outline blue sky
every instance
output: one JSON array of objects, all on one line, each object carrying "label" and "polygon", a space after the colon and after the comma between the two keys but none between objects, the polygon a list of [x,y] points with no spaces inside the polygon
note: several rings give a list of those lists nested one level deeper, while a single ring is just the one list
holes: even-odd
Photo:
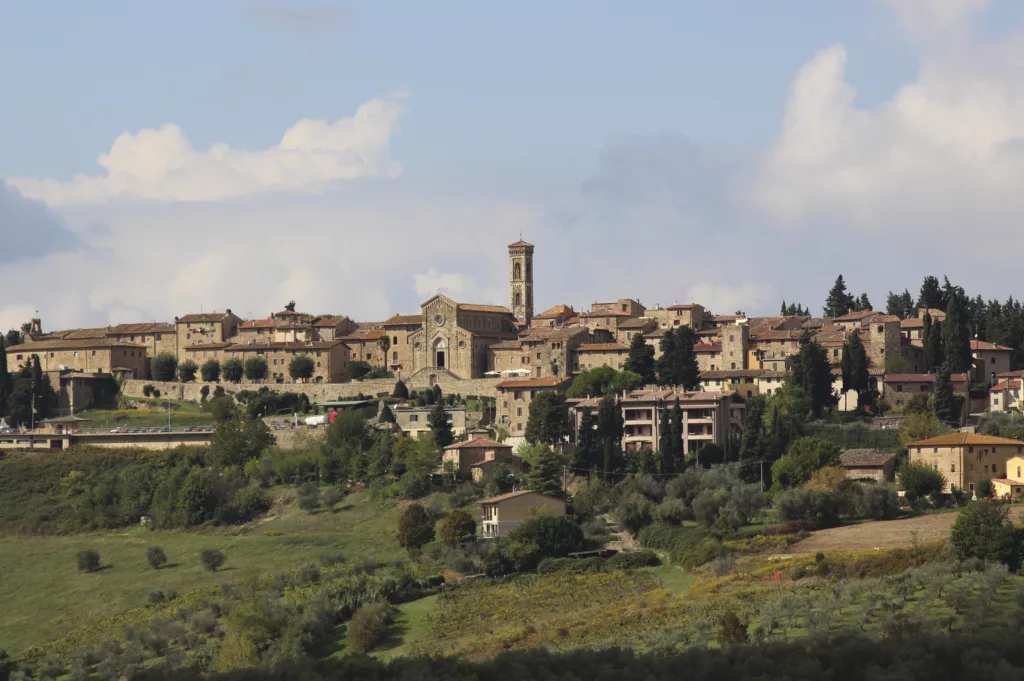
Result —
[{"label": "blue sky", "polygon": [[[956,281],[987,296],[1019,295],[1012,277],[985,276],[993,240],[1016,239],[1015,143],[1024,132],[1019,5],[981,0],[722,0],[714,2],[310,2],[278,0],[37,2],[0,0],[0,181],[0,231],[38,234],[50,247],[22,243],[0,257],[0,272],[11,280],[42,268],[59,272],[36,290],[7,290],[0,298],[0,326],[38,309],[56,326],[170,317],[203,306],[264,313],[293,297],[313,312],[345,313],[365,319],[409,311],[438,288],[469,301],[506,302],[503,245],[522,235],[538,245],[538,305],[586,304],[606,297],[639,296],[648,304],[697,299],[718,311],[774,312],[782,298],[817,308],[838,271],[880,306],[888,289],[916,288],[926,273],[963,272]],[[967,222],[976,236],[956,252],[941,248],[944,235],[961,234]],[[109,169],[96,163],[124,133]],[[124,292],[118,284],[141,276],[147,283]]]}]

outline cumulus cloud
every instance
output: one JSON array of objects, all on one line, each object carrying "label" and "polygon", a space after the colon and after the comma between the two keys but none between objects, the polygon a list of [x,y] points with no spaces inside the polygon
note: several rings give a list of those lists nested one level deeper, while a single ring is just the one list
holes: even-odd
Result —
[{"label": "cumulus cloud", "polygon": [[7,263],[27,258],[37,258],[51,253],[76,249],[81,246],[80,240],[76,234],[69,230],[62,219],[41,202],[24,198],[19,192],[9,187],[0,178],[0,240],[3,244],[0,248],[0,263]]},{"label": "cumulus cloud", "polygon": [[905,27],[916,37],[925,37],[945,34],[951,30],[962,29],[971,17],[988,7],[990,0],[888,0],[888,4],[892,7]]},{"label": "cumulus cloud", "polygon": [[109,151],[99,156],[97,163],[106,172],[93,176],[79,175],[67,183],[53,179],[12,178],[9,183],[29,197],[43,200],[52,205],[98,204],[117,199],[149,199],[165,201],[208,201],[275,191],[323,192],[338,181],[374,177],[392,178],[401,175],[401,165],[390,158],[390,142],[403,111],[397,102],[404,94],[397,93],[389,97],[374,99],[360,106],[354,115],[330,123],[322,120],[302,119],[285,131],[279,144],[267,149],[253,152],[233,149],[222,143],[214,144],[207,152],[196,150],[179,126],[168,123],[157,129],[144,129],[135,133],[125,132],[114,141]]},{"label": "cumulus cloud", "polygon": [[415,294],[422,299],[426,299],[438,293],[442,293],[460,302],[466,302],[507,305],[507,301],[503,301],[503,296],[498,290],[482,286],[477,281],[475,277],[469,274],[458,272],[441,273],[436,267],[430,267],[427,272],[415,274],[413,278]]}]

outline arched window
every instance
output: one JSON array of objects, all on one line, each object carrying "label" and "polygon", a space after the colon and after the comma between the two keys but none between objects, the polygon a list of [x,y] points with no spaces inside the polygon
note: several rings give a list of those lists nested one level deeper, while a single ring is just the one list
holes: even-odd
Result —
[{"label": "arched window", "polygon": [[514,305],[517,306],[517,307],[521,305],[521,294],[517,291],[514,295]]},{"label": "arched window", "polygon": [[513,279],[517,281],[521,279],[521,267],[520,263],[516,262],[513,267]]}]

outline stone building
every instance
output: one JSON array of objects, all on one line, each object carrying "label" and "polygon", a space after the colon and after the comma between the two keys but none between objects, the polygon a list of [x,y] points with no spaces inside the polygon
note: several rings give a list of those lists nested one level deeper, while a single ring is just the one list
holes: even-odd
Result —
[{"label": "stone building", "polygon": [[841,466],[846,473],[847,478],[855,480],[873,480],[877,482],[884,483],[893,481],[896,458],[894,454],[873,449],[865,449],[850,449],[843,452],[840,458]]},{"label": "stone building", "polygon": [[696,331],[704,329],[707,324],[706,318],[707,314],[705,308],[699,304],[676,304],[665,308],[647,309],[644,315],[655,320],[661,328],[669,328],[681,326],[688,326]]},{"label": "stone building", "polygon": [[190,346],[211,343],[221,343],[231,340],[237,335],[239,327],[243,321],[229,309],[222,313],[213,312],[207,313],[189,314],[175,318],[176,341],[178,349],[176,354],[180,362],[185,356],[185,348]]},{"label": "stone building", "polygon": [[289,374],[289,366],[293,357],[300,355],[307,355],[314,362],[314,375],[306,382],[315,383],[338,383],[350,380],[351,371],[348,347],[340,341],[328,341],[248,343],[206,343],[189,346],[185,349],[186,356],[201,366],[204,361],[215,359],[222,363],[235,357],[243,362],[253,357],[262,357],[268,364],[268,383],[295,383]]},{"label": "stone building", "polygon": [[[434,407],[431,406],[403,406],[391,408],[396,419],[396,423],[404,435],[417,437],[421,434],[430,430],[429,421],[429,416]],[[455,438],[462,437],[467,431],[467,410],[465,406],[446,406],[445,410]]]},{"label": "stone building", "polygon": [[973,365],[971,371],[971,379],[976,382],[991,384],[995,383],[994,376],[1011,371],[1013,349],[988,342],[972,339],[970,343]]},{"label": "stone building", "polygon": [[496,405],[497,423],[508,431],[510,437],[506,442],[516,445],[524,436],[529,414],[529,407],[534,396],[542,392],[561,391],[567,389],[572,380],[567,377],[548,377],[531,379],[503,381],[495,386],[497,392]]},{"label": "stone building", "polygon": [[1001,380],[989,389],[989,409],[994,412],[997,411],[1005,411],[1015,409],[1020,411],[1021,407],[1022,379],[1016,378],[1008,378]]},{"label": "stone building", "polygon": [[57,371],[74,371],[84,373],[122,373],[131,378],[144,378],[148,376],[149,365],[146,347],[140,344],[123,343],[107,338],[98,339],[33,341],[12,347],[7,350],[7,368],[9,372],[16,372],[34,355],[39,357],[41,369],[46,372]]},{"label": "stone building", "polygon": [[557,305],[539,314],[532,317],[530,323],[530,328],[555,328],[567,324],[571,318],[578,316],[572,306],[564,305]]},{"label": "stone building", "polygon": [[517,338],[517,328],[515,319],[509,310],[501,306],[465,304],[458,303],[442,294],[438,294],[422,304],[423,326],[407,335],[412,345],[412,373],[449,374],[457,378],[481,378],[488,370],[488,348],[496,343]]},{"label": "stone building", "polygon": [[645,316],[646,308],[636,300],[628,299],[620,299],[614,302],[596,302],[592,304],[590,311],[579,315],[582,324],[589,328],[607,329],[614,335],[619,324],[627,320]]},{"label": "stone building", "polygon": [[568,327],[564,328],[534,328],[522,334],[518,339],[499,342],[488,347],[489,363],[492,372],[500,375],[509,376],[512,372],[537,378],[567,375],[573,371],[574,352],[588,339],[587,329],[581,327]]},{"label": "stone building", "polygon": [[357,326],[355,322],[346,316],[325,315],[316,319],[313,323],[315,331],[315,338],[322,341],[330,341],[337,340],[355,330]]},{"label": "stone building", "polygon": [[575,352],[574,372],[581,372],[603,366],[611,367],[616,370],[622,370],[628,357],[629,346],[614,341],[613,343],[590,343],[580,345]]},{"label": "stone building", "polygon": [[390,340],[388,332],[382,329],[359,329],[339,339],[351,349],[350,360],[366,363],[372,367],[385,367],[387,359],[382,339],[386,337]]},{"label": "stone building", "polygon": [[754,395],[761,393],[758,381],[765,371],[756,369],[739,369],[737,370],[715,370],[701,373],[699,378],[702,389],[708,392],[734,392],[748,399]]},{"label": "stone building", "polygon": [[694,351],[698,364],[698,368],[701,373],[719,370],[723,367],[722,345],[719,341],[715,343],[697,343],[694,347]]},{"label": "stone building", "polygon": [[520,239],[508,246],[510,266],[510,302],[512,314],[519,324],[529,327],[533,314],[534,295],[533,286],[533,264],[534,246]]},{"label": "stone building", "polygon": [[566,501],[529,490],[522,490],[484,499],[480,502],[482,510],[481,525],[481,535],[484,539],[504,537],[522,522],[529,519],[535,515],[535,509],[544,509],[545,514],[561,517],[566,515]]},{"label": "stone building", "polygon": [[[895,408],[903,408],[916,395],[922,395],[929,398],[934,392],[935,374],[899,374],[891,373],[885,375],[882,384],[882,396]],[[955,393],[967,397],[969,385],[967,374],[951,374],[950,378]],[[965,399],[965,411],[967,407],[967,400]]]},{"label": "stone building", "polygon": [[485,461],[505,462],[513,472],[518,473],[521,468],[521,458],[514,455],[510,445],[486,439],[474,439],[452,444],[445,448],[438,473],[455,473],[460,477],[466,479],[473,477],[473,467]]},{"label": "stone building", "polygon": [[[708,444],[723,444],[728,434],[741,434],[746,402],[740,395],[730,392],[688,392],[662,388],[644,388],[624,394],[619,400],[624,422],[623,451],[632,452],[645,448],[657,451],[660,439],[661,411],[672,408],[678,398],[683,415],[683,443],[686,452],[695,453]],[[597,411],[601,398],[570,400],[569,415],[575,440],[585,413]]]},{"label": "stone building", "polygon": [[1007,478],[1007,463],[1011,458],[1024,453],[1024,443],[1018,440],[972,433],[956,432],[912,443],[908,447],[911,461],[929,466],[943,475],[946,481],[944,489],[948,492],[953,488],[973,493],[977,483],[984,479]]},{"label": "stone building", "polygon": [[[177,356],[177,343],[175,326],[169,323],[155,322],[145,323],[121,324],[107,327],[105,334],[106,337],[120,343],[127,343],[135,345],[142,345],[146,347],[148,357],[152,358],[161,353],[169,353]],[[148,373],[143,377],[148,377]]]},{"label": "stone building", "polygon": [[628,346],[632,341],[633,336],[639,334],[643,336],[652,332],[659,328],[658,321],[648,316],[629,319],[620,322],[615,330],[615,337],[617,342],[624,344]]},{"label": "stone building", "polygon": [[388,368],[397,374],[406,371],[411,371],[413,364],[413,347],[409,336],[422,327],[423,319],[422,315],[395,315],[379,325],[390,337]]}]

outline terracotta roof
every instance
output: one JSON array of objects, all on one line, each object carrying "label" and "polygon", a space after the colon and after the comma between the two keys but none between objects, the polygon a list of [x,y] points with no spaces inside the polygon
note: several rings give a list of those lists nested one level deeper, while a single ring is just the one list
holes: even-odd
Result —
[{"label": "terracotta roof", "polygon": [[785,329],[783,330],[768,330],[757,334],[756,338],[752,333],[751,338],[760,341],[776,341],[799,340],[804,333],[803,329]]},{"label": "terracotta roof", "polygon": [[554,339],[567,339],[586,334],[588,329],[582,327],[557,327],[553,328],[548,328],[528,329],[520,334],[520,338],[525,341],[536,342]]},{"label": "terracotta roof", "polygon": [[66,350],[89,349],[121,347],[145,350],[145,346],[126,342],[121,342],[103,337],[105,338],[66,339],[58,340],[32,341],[7,348],[7,354],[30,354],[50,350]]},{"label": "terracotta roof", "polygon": [[510,388],[514,389],[521,388],[525,389],[540,388],[558,388],[572,381],[567,377],[546,377],[544,378],[539,378],[503,381],[495,386],[497,388]]},{"label": "terracotta roof", "polygon": [[789,372],[785,371],[779,371],[763,370],[759,377],[759,378],[764,379],[783,379],[789,376]]},{"label": "terracotta roof", "polygon": [[468,448],[486,447],[497,448],[503,448],[512,449],[512,446],[499,442],[484,438],[480,438],[456,443],[444,448],[446,450]]},{"label": "terracotta roof", "polygon": [[990,392],[998,392],[1010,389],[1020,389],[1022,385],[1021,379],[1013,379],[1006,381],[1002,381],[994,385],[990,388]]},{"label": "terracotta roof", "polygon": [[92,328],[69,330],[60,337],[65,340],[77,340],[96,339],[105,338],[108,329],[105,326],[100,328]]},{"label": "terracotta roof", "polygon": [[629,347],[620,343],[595,343],[593,344],[582,344],[577,349],[578,352],[586,352],[591,351],[602,352],[616,351],[629,352]]},{"label": "terracotta roof", "polygon": [[423,321],[423,315],[404,315],[396,314],[382,323],[382,325],[412,325],[416,324],[421,325]]},{"label": "terracotta roof", "polygon": [[872,310],[860,310],[858,311],[853,311],[843,315],[834,318],[834,321],[857,321],[873,315],[879,314]]},{"label": "terracotta roof", "polygon": [[518,247],[527,247],[532,248],[535,246],[521,239],[508,245],[509,248]]},{"label": "terracotta roof", "polygon": [[1024,485],[1024,481],[1012,480],[1004,478],[995,478],[991,479],[993,483],[999,483],[1004,484],[1010,486],[1019,486]]},{"label": "terracotta roof", "polygon": [[347,321],[352,321],[346,316],[323,315],[316,319],[313,325],[317,327],[331,327]]},{"label": "terracotta roof", "polygon": [[546,495],[530,490],[521,490],[514,492],[508,493],[484,499],[479,502],[482,504],[491,504],[526,495],[533,494],[553,499],[557,499],[558,498]]},{"label": "terracotta roof", "polygon": [[111,326],[107,328],[106,333],[108,335],[141,334],[154,333],[176,333],[175,328],[173,324],[162,322],[148,322],[144,323],[128,323]]},{"label": "terracotta roof", "polygon": [[[934,383],[935,378],[935,374],[886,374],[884,378],[885,382],[890,383],[894,382],[905,383]],[[963,382],[967,380],[967,374],[950,374],[951,381],[955,383],[959,382]]]},{"label": "terracotta roof", "polygon": [[698,343],[693,346],[693,350],[695,353],[708,352],[722,352],[722,347],[721,343]]},{"label": "terracotta roof", "polygon": [[579,317],[607,317],[611,316],[618,317],[631,317],[631,313],[618,310],[596,310],[598,311],[593,311],[581,313]]},{"label": "terracotta roof", "polygon": [[650,325],[657,324],[656,320],[644,317],[625,320],[618,325],[618,328],[630,329],[631,328],[643,328]]},{"label": "terracotta roof", "polygon": [[1024,446],[1024,442],[1013,439],[974,433],[954,432],[947,434],[911,443],[907,447],[942,446],[987,445],[1009,445]]},{"label": "terracotta roof", "polygon": [[735,370],[717,370],[702,372],[699,376],[700,380],[715,379],[742,378],[754,378],[762,376],[765,373],[764,370],[754,369],[739,369]]},{"label": "terracotta roof", "polygon": [[[671,388],[662,388],[646,388],[635,390],[627,394],[619,401],[623,404],[630,404],[656,402],[671,404],[677,399],[683,404],[690,403],[716,403],[724,399],[745,401],[743,397],[734,391],[677,391]],[[596,408],[603,397],[596,397],[569,401],[579,407]]]},{"label": "terracotta roof", "polygon": [[557,305],[539,314],[534,315],[533,319],[541,319],[556,318],[564,314],[574,314],[575,312],[572,307],[563,304],[561,305]]},{"label": "terracotta roof", "polygon": [[503,341],[489,345],[489,349],[496,350],[511,350],[522,351],[522,342],[519,340],[509,340],[507,341]]},{"label": "terracotta roof", "polygon": [[255,320],[248,320],[239,325],[240,329],[271,328],[275,327],[278,321],[274,319],[257,319]]},{"label": "terracotta roof", "polygon": [[842,453],[840,457],[843,467],[882,467],[896,456],[894,454],[882,452],[876,449],[866,448],[860,449],[849,449]]},{"label": "terracotta roof", "polygon": [[509,309],[502,306],[490,305],[468,304],[458,304],[457,306],[459,310],[475,312],[490,312],[510,314],[512,313]]},{"label": "terracotta roof", "polygon": [[358,330],[352,333],[342,337],[338,340],[356,342],[375,342],[387,335],[381,329],[371,329],[369,330]]},{"label": "terracotta roof", "polygon": [[971,350],[978,351],[978,350],[987,351],[1002,351],[1011,352],[1014,350],[1009,347],[999,345],[985,341],[975,340],[971,340]]},{"label": "terracotta roof", "polygon": [[[331,341],[318,341],[306,342],[302,341],[284,342],[256,343],[228,343],[225,349],[232,351],[239,351],[272,350],[280,349],[291,350],[317,350],[330,349],[338,345],[343,345],[342,340],[335,340]],[[212,344],[207,344],[205,347],[209,348]],[[195,346],[200,348],[204,346]]]},{"label": "terracotta roof", "polygon": [[180,317],[176,317],[174,321],[181,323],[206,322],[222,322],[232,314],[230,310],[222,313],[213,312],[211,313],[201,313],[187,314]]},{"label": "terracotta roof", "polygon": [[235,344],[232,342],[212,342],[210,343],[200,343],[188,345],[183,348],[186,350],[211,350],[224,349]]},{"label": "terracotta roof", "polygon": [[922,328],[924,324],[923,319],[919,318],[913,318],[901,320],[900,324],[902,329],[918,328]]},{"label": "terracotta roof", "polygon": [[697,304],[675,304],[667,307],[668,310],[683,309],[691,309],[700,306]]}]

